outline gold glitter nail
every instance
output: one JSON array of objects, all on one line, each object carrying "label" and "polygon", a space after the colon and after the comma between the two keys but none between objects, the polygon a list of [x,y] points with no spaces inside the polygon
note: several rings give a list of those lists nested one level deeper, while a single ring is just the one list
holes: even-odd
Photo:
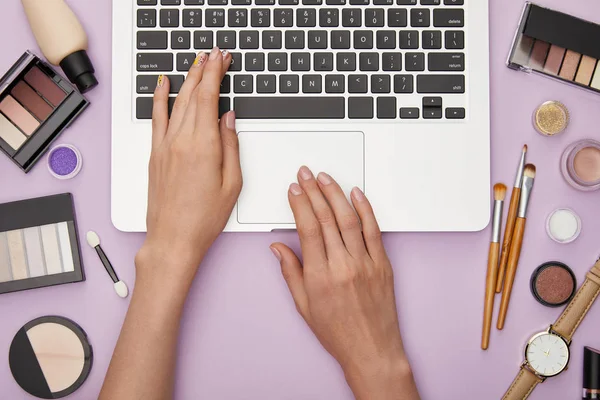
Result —
[{"label": "gold glitter nail", "polygon": [[157,88],[162,88],[162,87],[164,83],[164,74],[163,76],[162,74],[158,76],[157,83]]},{"label": "gold glitter nail", "polygon": [[543,135],[548,136],[553,136],[562,133],[568,126],[570,118],[568,109],[561,103],[557,101],[548,101],[539,106],[534,113],[534,125],[537,131]]},{"label": "gold glitter nail", "polygon": [[194,61],[193,65],[195,66],[199,66],[203,64],[206,59],[206,53],[202,52],[198,54]]}]

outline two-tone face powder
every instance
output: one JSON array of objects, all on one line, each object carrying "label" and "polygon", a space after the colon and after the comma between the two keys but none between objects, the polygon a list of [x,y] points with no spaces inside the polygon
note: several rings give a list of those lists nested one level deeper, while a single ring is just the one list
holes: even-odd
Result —
[{"label": "two-tone face powder", "polygon": [[584,191],[591,191],[600,189],[600,142],[592,139],[585,139],[572,144],[564,151],[561,161],[561,170],[566,181],[575,188]]},{"label": "two-tone face powder", "polygon": [[34,396],[45,399],[57,399],[70,395],[82,386],[90,372],[92,364],[92,348],[83,329],[69,319],[56,316],[48,316],[36,319],[28,323],[18,331],[10,346],[9,357],[10,369],[16,381],[25,391]]},{"label": "two-tone face powder", "polygon": [[567,304],[574,297],[577,287],[576,278],[572,270],[566,265],[561,262],[546,262],[536,269],[532,275],[530,283],[531,292],[540,304],[550,307],[559,307]]}]

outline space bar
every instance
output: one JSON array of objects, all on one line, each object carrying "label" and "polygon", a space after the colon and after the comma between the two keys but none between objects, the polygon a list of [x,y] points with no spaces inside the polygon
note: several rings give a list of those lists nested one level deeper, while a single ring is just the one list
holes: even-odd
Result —
[{"label": "space bar", "polygon": [[345,118],[345,99],[342,97],[260,97],[238,97],[234,98],[234,110],[238,119],[341,119]]}]

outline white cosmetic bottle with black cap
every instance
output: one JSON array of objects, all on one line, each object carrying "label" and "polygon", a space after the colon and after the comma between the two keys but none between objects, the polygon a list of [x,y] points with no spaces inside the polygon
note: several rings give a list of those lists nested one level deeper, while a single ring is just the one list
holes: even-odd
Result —
[{"label": "white cosmetic bottle with black cap", "polygon": [[66,75],[78,88],[81,93],[85,93],[95,87],[98,83],[94,74],[95,70],[87,53],[88,38],[79,20],[64,0],[21,0],[32,30],[40,48],[50,63],[61,67]]}]

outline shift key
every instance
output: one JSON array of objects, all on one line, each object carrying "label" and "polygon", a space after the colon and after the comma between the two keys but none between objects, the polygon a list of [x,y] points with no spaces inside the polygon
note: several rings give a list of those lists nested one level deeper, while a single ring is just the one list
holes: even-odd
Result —
[{"label": "shift key", "polygon": [[137,56],[137,71],[146,71],[167,72],[171,72],[173,69],[173,54],[169,53],[139,53]]},{"label": "shift key", "polygon": [[417,93],[465,93],[465,75],[417,75]]}]

